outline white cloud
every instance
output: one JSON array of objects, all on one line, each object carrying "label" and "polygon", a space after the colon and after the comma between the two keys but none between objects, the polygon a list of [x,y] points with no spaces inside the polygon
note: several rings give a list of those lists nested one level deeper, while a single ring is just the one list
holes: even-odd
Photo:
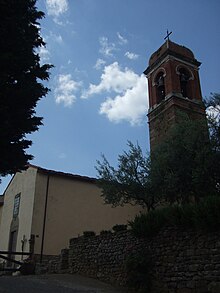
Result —
[{"label": "white cloud", "polygon": [[139,56],[140,55],[130,52],[127,51],[125,54],[126,57],[131,60],[136,60]]},{"label": "white cloud", "polygon": [[146,76],[142,75],[137,78],[136,83],[132,88],[127,89],[124,93],[113,98],[109,98],[101,104],[100,110],[100,114],[106,115],[109,120],[117,123],[123,120],[128,122],[132,125],[136,125],[141,123],[143,119],[146,115],[148,107],[148,96]]},{"label": "white cloud", "polygon": [[90,84],[89,89],[85,91],[82,97],[83,98],[87,98],[92,95],[94,94],[98,94],[102,92],[109,92],[113,91],[117,93],[121,93],[129,88],[131,88],[137,83],[138,75],[136,74],[132,71],[127,68],[126,67],[124,71],[122,71],[117,61],[113,63],[104,67],[104,71],[101,76],[101,81],[98,85]]},{"label": "white cloud", "polygon": [[94,68],[98,70],[102,68],[102,66],[106,64],[106,60],[105,62],[104,60],[99,58],[100,59],[97,59],[96,63],[94,67]]},{"label": "white cloud", "polygon": [[75,102],[76,98],[75,93],[78,91],[82,84],[80,83],[82,82],[77,82],[73,80],[71,74],[62,74],[64,75],[59,75],[57,81],[57,86],[55,89],[55,100],[57,104],[62,103],[64,103],[64,106],[69,107]]},{"label": "white cloud", "polygon": [[142,119],[147,112],[148,106],[148,100],[147,81],[144,75],[139,76],[131,70],[127,68],[121,69],[118,63],[115,62],[105,67],[101,76],[101,80],[98,85],[90,84],[89,89],[83,93],[82,98],[88,98],[95,94],[99,94],[104,93],[108,95],[111,93],[116,93],[116,96],[113,98],[109,98],[104,102],[101,105],[99,113],[107,116],[108,119],[113,122],[119,122],[123,120],[129,121],[133,125],[140,123]]},{"label": "white cloud", "polygon": [[46,6],[48,15],[50,15],[56,17],[57,17],[64,13],[68,10],[68,1],[66,0],[46,0]]},{"label": "white cloud", "polygon": [[122,36],[118,31],[117,33],[117,37],[118,35],[119,42],[121,45],[129,43],[128,42],[128,40]]},{"label": "white cloud", "polygon": [[99,40],[101,48],[100,48],[99,52],[105,56],[110,57],[114,56],[113,55],[113,51],[117,50],[115,44],[109,42],[107,37],[100,37]]}]

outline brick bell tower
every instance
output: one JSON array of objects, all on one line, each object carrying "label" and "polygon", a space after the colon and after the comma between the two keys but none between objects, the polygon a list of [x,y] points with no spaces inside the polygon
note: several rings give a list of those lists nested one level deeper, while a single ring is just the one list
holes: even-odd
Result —
[{"label": "brick bell tower", "polygon": [[205,119],[205,109],[202,100],[198,70],[201,63],[195,59],[193,52],[187,48],[170,41],[168,35],[164,44],[155,52],[151,56],[149,60],[149,65],[144,73],[148,79],[149,97],[149,109],[148,116],[150,135],[150,145],[151,149],[160,142],[169,127],[176,123],[179,110],[186,112],[192,119]]}]

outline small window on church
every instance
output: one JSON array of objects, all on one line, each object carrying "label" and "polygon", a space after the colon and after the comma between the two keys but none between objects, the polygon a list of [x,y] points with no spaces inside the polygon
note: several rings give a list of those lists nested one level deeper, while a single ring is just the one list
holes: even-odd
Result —
[{"label": "small window on church", "polygon": [[165,97],[165,90],[164,75],[163,77],[164,73],[162,72],[160,72],[157,76],[155,80],[155,83],[157,91],[157,103],[160,103]]},{"label": "small window on church", "polygon": [[182,68],[179,70],[179,74],[180,82],[181,92],[184,98],[185,97],[190,97],[189,90],[189,81],[190,75],[188,71],[186,69]]},{"label": "small window on church", "polygon": [[18,215],[19,214],[20,200],[21,193],[20,193],[16,195],[14,201],[13,217],[14,218],[16,218]]}]

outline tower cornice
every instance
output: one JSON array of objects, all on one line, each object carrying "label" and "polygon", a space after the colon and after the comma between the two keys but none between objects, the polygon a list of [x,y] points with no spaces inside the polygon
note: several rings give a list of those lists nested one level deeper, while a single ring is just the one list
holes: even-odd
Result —
[{"label": "tower cornice", "polygon": [[144,72],[145,75],[148,76],[150,72],[151,72],[156,69],[155,68],[160,66],[165,60],[172,56],[173,57],[178,60],[182,62],[184,62],[190,65],[195,65],[193,66],[199,67],[201,64],[201,62],[200,62],[194,58],[194,59],[187,57],[172,50],[168,48],[163,54],[150,65],[147,68]]},{"label": "tower cornice", "polygon": [[172,55],[167,55],[159,61],[154,63],[154,67],[153,65],[148,67],[143,73],[145,74],[147,78],[154,72],[164,63],[170,60],[175,60],[181,62],[181,63],[192,67],[196,70],[198,70],[198,65],[199,67],[202,63],[198,61],[197,61],[199,65],[194,64],[191,62],[186,61],[188,60],[183,60],[183,59],[179,57],[179,58]]}]

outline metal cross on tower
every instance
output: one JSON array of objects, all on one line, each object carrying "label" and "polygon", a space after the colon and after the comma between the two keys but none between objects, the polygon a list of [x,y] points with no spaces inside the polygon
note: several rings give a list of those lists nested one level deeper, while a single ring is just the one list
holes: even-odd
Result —
[{"label": "metal cross on tower", "polygon": [[172,33],[172,30],[170,33],[167,29],[167,34],[164,38],[165,41],[167,39],[169,42],[169,37]]}]

